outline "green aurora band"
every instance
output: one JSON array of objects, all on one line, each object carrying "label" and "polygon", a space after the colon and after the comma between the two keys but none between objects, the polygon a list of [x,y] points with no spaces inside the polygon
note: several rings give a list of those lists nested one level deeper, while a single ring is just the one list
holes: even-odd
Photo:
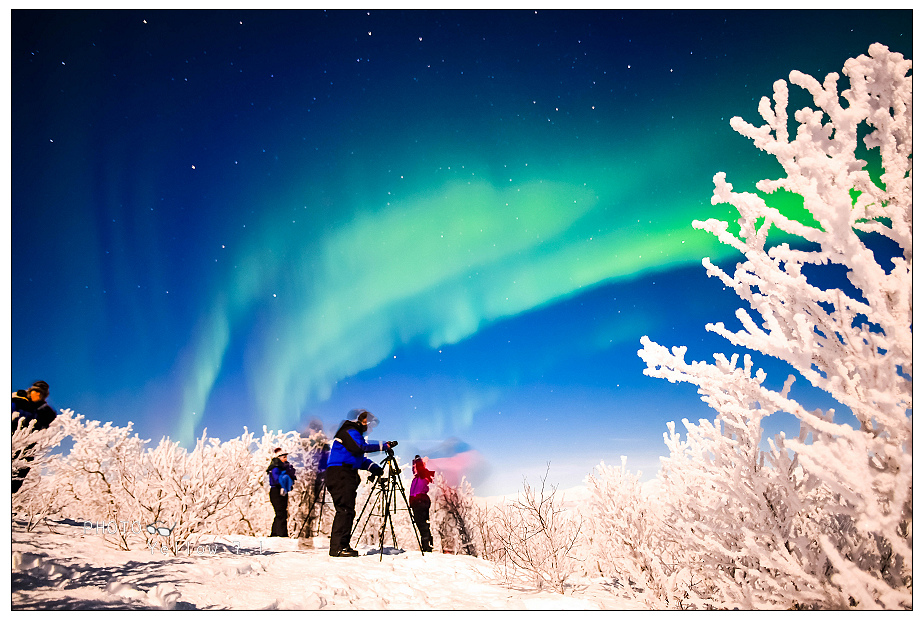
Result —
[{"label": "green aurora band", "polygon": [[198,338],[182,358],[188,379],[176,437],[187,443],[204,424],[203,413],[235,331],[245,329],[245,321],[259,321],[261,338],[248,341],[246,371],[251,394],[285,395],[251,403],[269,428],[291,428],[306,405],[329,398],[337,382],[377,365],[403,345],[421,342],[434,349],[459,342],[493,322],[526,313],[605,282],[701,261],[704,255],[720,260],[730,253],[709,235],[693,229],[690,222],[703,214],[704,199],[688,200],[679,195],[676,204],[645,205],[641,190],[657,179],[631,175],[601,183],[588,166],[577,178],[595,178],[594,184],[535,179],[499,186],[472,172],[469,180],[451,179],[437,188],[396,199],[376,211],[357,209],[355,218],[323,231],[315,242],[296,232],[283,235],[268,215],[256,244],[243,251],[230,278],[197,329]]}]

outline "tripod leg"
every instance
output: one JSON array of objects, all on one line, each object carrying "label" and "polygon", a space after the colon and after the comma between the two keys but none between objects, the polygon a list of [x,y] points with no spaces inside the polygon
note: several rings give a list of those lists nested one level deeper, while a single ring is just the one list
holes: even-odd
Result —
[{"label": "tripod leg", "polygon": [[[309,504],[309,508],[303,522],[296,535],[296,538],[302,538],[306,528],[309,524],[311,520],[311,514],[314,510],[314,506],[317,502],[317,497],[315,497],[313,501]],[[311,488],[310,486],[306,485],[305,490],[299,503],[299,505],[296,509],[296,513],[305,502],[309,495]],[[311,536],[311,529],[308,527],[308,536]]]},{"label": "tripod leg", "polygon": [[[357,531],[359,531],[361,535],[365,530],[367,524],[371,517],[378,499],[376,496],[377,493],[381,493],[381,489],[377,486],[371,490],[357,519],[355,520],[353,529],[351,533],[351,540],[355,536]],[[370,509],[362,526],[359,525],[362,520],[362,516],[365,512],[368,506]],[[371,502],[372,506],[370,507]]]},{"label": "tripod leg", "polygon": [[406,508],[409,514],[412,526],[412,530],[414,531],[417,542],[422,555],[424,556],[423,545],[418,526],[415,520],[408,501],[403,484],[399,478],[397,481],[397,487],[400,491]]},{"label": "tripod leg", "polygon": [[[393,483],[389,495],[389,507],[394,506],[394,511],[396,511],[397,507],[395,491],[397,483]],[[389,520],[390,525],[390,529],[392,536],[394,546],[397,550],[398,546],[398,543],[394,527],[394,521],[392,517]],[[397,480],[397,477],[394,478]]]},{"label": "tripod leg", "polygon": [[382,496],[383,507],[382,510],[383,518],[379,534],[380,550],[380,562],[382,559],[384,551],[385,532],[390,518],[388,494],[387,490],[383,489]]},{"label": "tripod leg", "polygon": [[[380,497],[382,502],[381,511],[382,522],[379,530],[380,562],[384,553],[385,532],[390,528],[394,544],[397,550],[398,544],[392,513],[398,510],[397,494],[399,490],[410,519],[412,528],[422,554],[424,555],[421,537],[412,513],[403,484],[399,476],[400,470],[393,455],[389,455],[381,464],[387,476],[379,479],[375,489],[370,492],[355,524],[351,537],[355,535],[358,530],[361,536],[378,504]],[[368,515],[365,511],[370,508]],[[366,515],[365,521],[362,515]]]},{"label": "tripod leg", "polygon": [[[325,504],[326,486],[322,483],[319,493],[320,503],[317,520],[317,535],[321,535],[322,529],[323,509]],[[309,537],[313,534],[309,531]]]}]

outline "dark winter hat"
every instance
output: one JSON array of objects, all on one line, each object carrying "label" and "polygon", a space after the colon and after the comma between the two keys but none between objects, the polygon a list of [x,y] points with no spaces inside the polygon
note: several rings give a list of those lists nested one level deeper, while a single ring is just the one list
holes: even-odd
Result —
[{"label": "dark winter hat", "polygon": [[47,397],[49,393],[49,386],[47,382],[43,381],[37,381],[31,386],[29,391],[35,390],[41,393],[43,397]]},{"label": "dark winter hat", "polygon": [[349,419],[353,419],[358,421],[360,418],[365,419],[369,415],[368,411],[362,408],[353,409],[348,413]]},{"label": "dark winter hat", "polygon": [[365,409],[361,408],[350,410],[349,415],[357,421],[364,420],[369,430],[373,428],[380,422],[372,413]]}]

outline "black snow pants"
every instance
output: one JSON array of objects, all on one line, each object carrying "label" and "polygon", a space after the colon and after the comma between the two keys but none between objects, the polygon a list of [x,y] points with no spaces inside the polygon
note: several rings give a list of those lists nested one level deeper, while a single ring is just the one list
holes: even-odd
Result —
[{"label": "black snow pants", "polygon": [[348,466],[332,466],[327,469],[325,475],[325,482],[332,499],[335,511],[331,532],[330,545],[330,552],[334,553],[340,550],[350,548],[350,541],[355,515],[355,505],[358,487],[360,483],[360,477],[357,470]]},{"label": "black snow pants", "polygon": [[288,513],[287,515],[288,495],[281,494],[281,486],[270,487],[269,497],[275,514],[270,536],[288,537],[287,526]]},{"label": "black snow pants", "polygon": [[433,540],[430,528],[429,513],[431,502],[429,496],[425,494],[418,494],[410,498],[409,502],[413,515],[414,521],[420,534],[421,540],[421,550],[425,552],[432,551]]}]

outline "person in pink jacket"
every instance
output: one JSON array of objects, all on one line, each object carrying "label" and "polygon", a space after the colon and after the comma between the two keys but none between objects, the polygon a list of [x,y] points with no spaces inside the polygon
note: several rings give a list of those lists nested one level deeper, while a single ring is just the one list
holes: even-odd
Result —
[{"label": "person in pink jacket", "polygon": [[427,469],[426,465],[419,455],[416,455],[413,461],[413,467],[414,479],[410,487],[410,497],[409,502],[413,517],[421,536],[421,550],[425,552],[431,552],[433,542],[429,520],[429,512],[431,501],[428,494],[429,484],[433,479],[435,472]]}]

